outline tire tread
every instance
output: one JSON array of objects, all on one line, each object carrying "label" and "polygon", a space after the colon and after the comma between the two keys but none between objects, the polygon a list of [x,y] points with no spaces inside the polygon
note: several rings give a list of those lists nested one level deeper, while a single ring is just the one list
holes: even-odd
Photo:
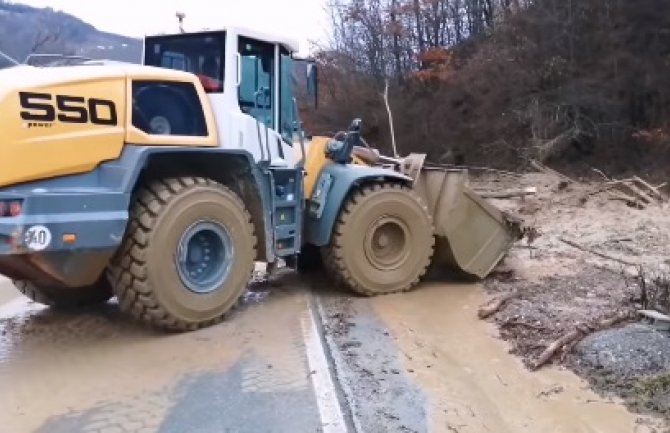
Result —
[{"label": "tire tread", "polygon": [[[128,233],[124,238],[123,245],[109,269],[109,274],[113,289],[123,310],[131,314],[134,318],[151,326],[170,331],[182,332],[195,330],[216,324],[226,318],[226,312],[215,318],[195,324],[181,320],[162,308],[156,298],[146,273],[146,251],[150,246],[149,240],[151,232],[155,229],[161,214],[173,199],[187,190],[209,187],[220,189],[236,201],[240,208],[244,210],[246,223],[253,240],[254,249],[257,241],[250,215],[241,199],[229,188],[213,180],[199,177],[180,177],[156,180],[141,188],[133,205]],[[253,270],[253,265],[248,271],[251,277]]]},{"label": "tire tread", "polygon": [[[368,297],[380,296],[380,292],[368,289],[359,283],[352,275],[346,265],[343,237],[355,209],[369,196],[389,191],[403,192],[413,199],[429,219],[431,232],[434,232],[433,221],[427,206],[423,201],[406,186],[390,182],[385,182],[364,186],[355,191],[344,206],[335,224],[330,244],[322,249],[324,268],[336,285],[345,287],[357,294]],[[435,246],[435,240],[433,236],[429,254],[426,261],[421,266],[421,271],[414,279],[404,286],[392,291],[385,292],[382,294],[390,294],[406,292],[412,290],[426,274],[430,265]]]}]

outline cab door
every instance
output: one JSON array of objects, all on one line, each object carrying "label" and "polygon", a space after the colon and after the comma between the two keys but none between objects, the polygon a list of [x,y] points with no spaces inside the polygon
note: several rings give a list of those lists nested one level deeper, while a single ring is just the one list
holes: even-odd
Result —
[{"label": "cab door", "polygon": [[280,73],[279,50],[277,45],[240,36],[238,43],[238,49],[241,75],[238,90],[238,101],[240,109],[246,116],[244,136],[249,140],[257,142],[261,152],[261,160],[269,161],[273,165],[292,167],[296,164],[292,146],[283,140],[279,132],[280,114]]}]

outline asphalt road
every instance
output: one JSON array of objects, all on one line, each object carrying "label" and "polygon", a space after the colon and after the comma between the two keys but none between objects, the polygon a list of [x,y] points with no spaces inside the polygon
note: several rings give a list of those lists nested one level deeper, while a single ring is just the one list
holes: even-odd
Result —
[{"label": "asphalt road", "polygon": [[122,317],[113,303],[104,307],[75,312],[57,313],[31,305],[22,299],[8,299],[11,290],[5,282],[0,290],[5,301],[4,309],[0,309],[0,407],[1,431],[9,433],[39,432],[58,433],[98,432],[103,433],[138,432],[184,433],[235,432],[320,432],[321,418],[312,378],[307,346],[313,335],[308,296],[305,291],[276,289],[270,294],[262,291],[250,294],[244,306],[222,325],[189,334],[163,335],[148,331]]},{"label": "asphalt road", "polygon": [[174,335],[156,333],[134,324],[119,313],[113,301],[103,307],[64,313],[45,309],[20,298],[6,281],[0,285],[0,431],[10,433],[131,433],[306,432],[345,433],[424,432],[645,432],[625,409],[586,390],[583,383],[567,372],[550,370],[530,375],[506,350],[487,324],[476,320],[474,312],[483,298],[478,286],[427,285],[412,293],[373,299],[358,299],[324,288],[322,278],[301,279],[289,274],[271,285],[254,287],[239,310],[222,324],[193,333]]}]

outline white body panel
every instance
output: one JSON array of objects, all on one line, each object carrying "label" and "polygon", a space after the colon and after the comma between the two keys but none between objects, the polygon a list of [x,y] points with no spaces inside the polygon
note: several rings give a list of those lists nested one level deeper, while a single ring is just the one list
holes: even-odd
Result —
[{"label": "white body panel", "polygon": [[[245,113],[241,110],[238,101],[239,65],[237,56],[226,54],[225,59],[224,93],[210,93],[209,98],[213,109],[220,140],[220,147],[223,148],[248,151],[253,157],[256,162],[269,160],[273,166],[281,166],[294,167],[299,159],[294,148],[283,141],[278,133],[272,129],[268,130],[252,116]],[[215,29],[203,29],[201,33],[219,32],[225,31],[227,35],[225,53],[238,53],[237,40],[239,35],[283,46],[290,52],[299,52],[299,44],[297,40],[280,35],[266,33],[258,30],[240,27],[226,27]],[[176,36],[182,33],[165,33],[151,36]],[[275,125],[279,122],[278,108],[275,106]],[[279,89],[279,78],[275,77],[275,89]],[[279,151],[280,145],[283,151],[283,159]],[[201,32],[189,31],[188,34],[197,34]]]},{"label": "white body panel", "polygon": [[[220,144],[222,148],[248,151],[253,157],[255,161],[270,160],[273,166],[281,166],[294,167],[297,162],[293,147],[285,144],[276,131],[267,128],[251,116],[241,111],[236,99],[230,101],[226,94],[210,94],[209,97],[215,113],[216,122],[220,138]],[[285,156],[282,158],[279,152],[279,142]],[[270,153],[268,158],[268,148]]]},{"label": "white body panel", "polygon": [[[280,44],[286,48],[290,52],[299,52],[299,43],[296,39],[287,37],[281,34],[270,33],[251,28],[239,26],[225,26],[227,27],[204,29],[201,30],[202,33],[223,31],[232,33],[230,34],[240,35],[267,42]],[[179,35],[182,33],[163,33],[152,35],[150,36],[162,36]],[[196,34],[200,31],[188,31],[188,34]]]},{"label": "white body panel", "polygon": [[[239,105],[237,91],[238,85],[230,86],[239,82],[238,71],[238,60],[236,56],[227,55],[226,59],[224,83],[225,91],[221,94],[209,94],[216,119],[222,148],[241,149],[248,151],[253,157],[255,161],[270,160],[273,166],[280,166],[295,167],[297,160],[294,148],[285,143],[277,132],[271,129],[267,129],[253,117],[243,112]],[[229,33],[226,43],[226,53],[238,52],[236,33]],[[279,151],[280,144],[284,154],[282,159]],[[227,32],[235,32],[235,29],[228,29]],[[279,87],[277,81],[275,89]],[[267,154],[269,148],[270,158]]]}]

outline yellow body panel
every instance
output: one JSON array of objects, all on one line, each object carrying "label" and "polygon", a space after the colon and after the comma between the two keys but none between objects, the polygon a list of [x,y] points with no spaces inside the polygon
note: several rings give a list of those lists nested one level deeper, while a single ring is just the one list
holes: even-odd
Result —
[{"label": "yellow body panel", "polygon": [[[304,166],[306,171],[306,175],[304,179],[304,195],[307,199],[311,197],[321,172],[325,166],[333,162],[327,158],[325,151],[330,138],[318,136],[317,137],[313,137],[306,151],[307,155]],[[358,165],[369,165],[354,155],[352,163]],[[299,146],[294,146],[298,149],[299,149]]]},{"label": "yellow body panel", "polygon": [[[0,143],[0,185],[8,185],[43,178],[88,171],[94,168],[102,161],[117,158],[122,150],[124,139],[124,131],[126,83],[125,78],[103,78],[44,87],[21,88],[21,92],[47,95],[39,98],[29,98],[29,102],[53,108],[23,109],[19,91],[10,92],[0,103],[1,128]],[[49,116],[52,109],[55,116],[64,115],[57,109],[59,96],[83,98],[88,102],[93,97],[113,102],[118,121],[116,125],[97,125],[91,122],[81,123],[53,121],[40,121],[39,117]],[[97,113],[103,121],[111,119],[111,110],[106,103],[98,106]],[[88,104],[70,101],[60,103],[72,107],[82,107],[88,111]],[[22,118],[21,112],[28,112],[27,118]],[[68,111],[67,116],[78,116]],[[38,117],[29,117],[30,112]]]},{"label": "yellow body panel", "polygon": [[[219,136],[209,99],[197,78],[184,72],[136,65],[120,66],[87,66],[40,68],[24,66],[0,70],[0,186],[4,186],[60,176],[84,173],[95,169],[101,162],[118,159],[125,144],[156,146],[214,147],[219,145]],[[132,121],[132,80],[193,83],[203,110],[208,133],[207,137],[150,135],[135,128]]]},{"label": "yellow body panel", "polygon": [[304,179],[304,194],[306,198],[311,197],[319,177],[319,175],[324,167],[331,162],[326,156],[325,151],[329,138],[325,137],[314,137],[308,147],[304,166],[306,171],[306,175]]}]

